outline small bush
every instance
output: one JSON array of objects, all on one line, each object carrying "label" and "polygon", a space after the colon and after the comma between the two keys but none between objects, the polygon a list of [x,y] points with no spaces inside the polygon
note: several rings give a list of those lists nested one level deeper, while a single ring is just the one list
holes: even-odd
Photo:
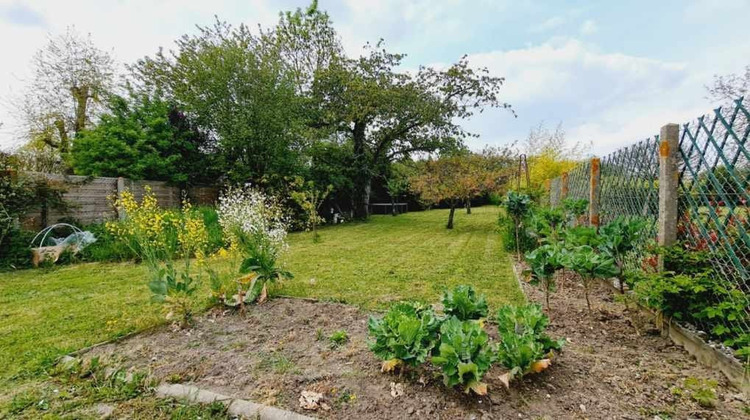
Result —
[{"label": "small bush", "polygon": [[27,268],[31,267],[31,250],[29,246],[35,234],[34,232],[27,231],[13,228],[0,244],[0,271]]},{"label": "small bush", "polygon": [[442,323],[440,330],[440,344],[438,354],[432,358],[432,363],[442,368],[443,379],[445,386],[452,387],[461,385],[466,393],[472,391],[479,395],[486,395],[488,386],[480,381],[490,368],[495,358],[494,352],[490,345],[489,337],[478,323],[469,321],[461,321],[455,315]]},{"label": "small bush", "polygon": [[83,227],[83,230],[92,232],[96,238],[96,242],[86,247],[80,252],[79,257],[81,260],[93,262],[115,262],[137,260],[137,254],[124,242],[111,233],[104,224],[94,224]]},{"label": "small bush", "polygon": [[446,315],[451,316],[455,316],[460,320],[475,320],[486,317],[488,313],[488,307],[485,295],[477,295],[472,286],[464,285],[459,285],[451,291],[446,291],[443,296],[442,301]]}]

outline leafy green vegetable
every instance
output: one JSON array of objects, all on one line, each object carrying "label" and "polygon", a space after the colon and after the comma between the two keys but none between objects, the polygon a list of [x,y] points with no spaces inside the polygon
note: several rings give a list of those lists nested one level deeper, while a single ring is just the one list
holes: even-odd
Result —
[{"label": "leafy green vegetable", "polygon": [[462,385],[466,393],[473,391],[479,395],[486,395],[488,386],[480,381],[495,359],[495,354],[489,343],[489,337],[477,322],[463,321],[454,316],[442,323],[440,330],[441,338],[438,355],[432,358],[432,363],[442,368],[444,384],[450,387]]},{"label": "leafy green vegetable", "polygon": [[542,344],[544,352],[547,353],[552,350],[561,350],[565,342],[565,339],[553,340],[544,332],[549,324],[549,317],[543,313],[541,305],[537,304],[528,304],[523,306],[505,305],[499,308],[497,314],[496,321],[498,325],[498,330],[501,334],[505,332],[520,334],[530,333],[536,338],[534,339]]},{"label": "leafy green vegetable", "polygon": [[368,321],[368,332],[376,340],[368,344],[370,348],[376,356],[384,361],[382,371],[390,371],[403,364],[414,367],[425,362],[436,344],[440,321],[433,311],[421,304],[407,303],[402,302],[392,306],[381,320],[371,316]]},{"label": "leafy green vegetable", "polygon": [[568,248],[571,249],[576,247],[585,245],[593,247],[598,247],[601,243],[602,240],[595,227],[581,226],[570,228],[568,228],[565,233],[565,243]]},{"label": "leafy green vegetable", "polygon": [[519,306],[506,305],[500,308],[497,315],[498,331],[501,340],[497,350],[497,360],[510,371],[501,377],[506,386],[513,378],[532,372],[540,372],[549,366],[552,350],[560,350],[565,343],[565,339],[553,340],[544,333],[550,319],[542,313],[541,306],[534,304]]},{"label": "leafy green vegetable", "polygon": [[451,291],[446,291],[443,296],[442,301],[445,313],[449,316],[455,316],[460,320],[476,320],[487,316],[488,312],[487,298],[483,295],[477,295],[473,287],[468,285],[459,285]]}]

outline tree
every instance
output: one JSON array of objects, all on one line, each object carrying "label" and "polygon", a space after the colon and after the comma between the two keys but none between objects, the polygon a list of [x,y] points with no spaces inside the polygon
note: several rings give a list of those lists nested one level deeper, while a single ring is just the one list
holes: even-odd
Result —
[{"label": "tree", "polygon": [[552,130],[548,129],[543,122],[531,129],[526,139],[523,143],[523,148],[528,157],[528,162],[530,174],[531,188],[536,189],[541,188],[547,180],[555,177],[574,168],[584,156],[587,144],[580,143],[568,144],[561,122]]},{"label": "tree", "polygon": [[319,237],[317,230],[317,225],[323,221],[319,214],[320,207],[332,189],[332,185],[328,184],[325,188],[321,188],[312,181],[305,181],[300,177],[296,177],[293,183],[294,191],[291,192],[291,197],[302,209],[307,217],[306,224],[308,229],[311,229],[313,237],[313,242],[319,242]]},{"label": "tree", "polygon": [[200,27],[197,35],[185,35],[176,41],[176,49],[167,53],[160,51],[154,56],[139,60],[131,69],[138,90],[149,92],[160,91],[181,109],[193,116],[203,131],[214,136],[223,167],[230,181],[242,183],[251,182],[265,186],[281,185],[287,177],[296,175],[302,159],[301,152],[307,144],[301,134],[300,103],[295,92],[295,81],[292,74],[284,71],[284,66],[275,47],[266,43],[263,36],[257,36],[245,25],[234,27],[218,20],[212,27]]},{"label": "tree", "polygon": [[102,115],[100,123],[94,128],[80,132],[72,150],[72,163],[76,173],[82,175],[118,177],[120,176],[135,179],[162,180],[181,185],[188,183],[205,182],[217,178],[211,167],[212,159],[205,151],[210,148],[209,140],[173,105],[157,96],[135,95],[128,99],[114,95],[109,103],[109,113]]},{"label": "tree", "polygon": [[19,105],[19,112],[24,121],[29,139],[39,141],[57,150],[64,158],[70,150],[72,142],[76,135],[96,120],[103,100],[112,88],[114,73],[114,62],[110,54],[97,48],[89,36],[83,38],[74,29],[69,27],[64,34],[49,39],[48,44],[36,53],[33,60],[34,75]]},{"label": "tree", "polygon": [[469,118],[477,111],[489,107],[511,108],[508,104],[500,101],[498,95],[504,79],[490,76],[487,69],[472,69],[465,56],[444,70],[422,67],[415,73],[401,73],[396,71],[404,56],[387,52],[379,43],[368,48],[368,54],[357,59],[343,59],[318,72],[312,88],[313,102],[320,107],[311,124],[333,130],[352,142],[355,158],[355,170],[353,206],[357,217],[364,218],[368,216],[371,183],[378,170],[392,161],[411,157],[415,153],[445,152],[459,149],[463,138],[471,135],[458,124],[458,120]]},{"label": "tree", "polygon": [[714,80],[712,85],[706,87],[709,93],[709,99],[733,106],[733,101],[741,97],[746,97],[750,91],[750,64],[744,68],[744,74],[715,75]]},{"label": "tree", "polygon": [[446,202],[450,209],[448,222],[445,228],[452,229],[456,205],[490,189],[498,187],[506,180],[507,172],[490,165],[486,165],[486,158],[481,155],[471,153],[454,155],[434,160],[421,161],[418,173],[409,179],[412,190],[420,195],[421,199],[433,203]]}]

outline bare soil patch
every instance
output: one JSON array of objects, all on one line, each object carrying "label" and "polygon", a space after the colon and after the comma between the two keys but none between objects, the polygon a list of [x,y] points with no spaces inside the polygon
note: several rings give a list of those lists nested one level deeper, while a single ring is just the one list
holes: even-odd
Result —
[{"label": "bare soil patch", "polygon": [[[83,357],[99,357],[128,369],[147,370],[163,381],[188,383],[221,393],[323,418],[394,419],[408,418],[545,419],[575,418],[662,419],[704,418],[709,419],[748,418],[747,403],[738,390],[730,386],[723,376],[700,365],[687,353],[662,337],[649,318],[614,301],[612,292],[602,285],[593,292],[594,312],[588,314],[582,288],[569,279],[563,279],[552,299],[550,336],[568,338],[568,345],[547,371],[513,383],[508,392],[498,380],[503,368],[495,367],[484,377],[489,386],[489,396],[479,397],[444,388],[436,372],[426,369],[399,376],[380,373],[380,362],[367,350],[367,314],[352,306],[298,299],[274,299],[260,306],[250,307],[244,319],[235,313],[216,311],[200,318],[191,331],[174,331],[166,328],[94,349]],[[718,400],[715,408],[703,408],[686,395],[675,395],[673,387],[682,388],[685,378],[716,379]],[[299,408],[299,397],[303,391],[321,392],[330,410],[306,411]],[[327,338],[337,330],[346,330],[351,340],[337,348]],[[543,295],[532,286],[522,285],[530,300],[543,301]],[[392,396],[392,383],[403,386],[403,395]]]}]

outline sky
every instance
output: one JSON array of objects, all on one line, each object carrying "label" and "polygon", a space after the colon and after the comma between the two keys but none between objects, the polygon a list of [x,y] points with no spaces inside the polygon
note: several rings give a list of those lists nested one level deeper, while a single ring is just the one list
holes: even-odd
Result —
[{"label": "sky", "polygon": [[[530,129],[542,123],[552,128],[561,122],[569,142],[591,143],[588,154],[601,155],[656,134],[664,123],[684,123],[718,106],[707,98],[706,86],[718,75],[740,72],[750,61],[750,37],[746,37],[750,7],[750,0],[575,1],[487,0],[319,0],[319,7],[328,11],[348,53],[358,55],[365,43],[383,39],[388,50],[407,54],[403,67],[410,70],[420,65],[445,66],[466,54],[472,66],[487,67],[493,75],[505,77],[500,99],[513,105],[517,118],[503,110],[489,110],[462,124],[480,137],[468,141],[471,148],[478,149],[486,145],[504,145],[525,139]],[[277,22],[279,11],[305,7],[309,1],[276,0],[0,0],[0,123],[0,147],[7,148],[20,144],[19,128],[13,107],[31,73],[30,59],[47,41],[50,36],[64,32],[68,26],[91,36],[97,47],[110,52],[122,67],[161,48],[172,49],[174,40],[183,34],[196,32],[196,25],[209,25],[218,17],[224,21],[269,27]]]}]

